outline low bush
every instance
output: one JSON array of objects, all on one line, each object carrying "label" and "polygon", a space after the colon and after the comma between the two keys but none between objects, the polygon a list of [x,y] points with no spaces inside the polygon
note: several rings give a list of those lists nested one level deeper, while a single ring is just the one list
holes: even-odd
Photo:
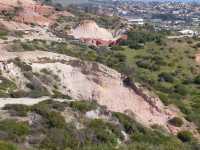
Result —
[{"label": "low bush", "polygon": [[0,131],[7,133],[7,137],[3,137],[7,139],[4,140],[10,139],[8,140],[14,140],[12,141],[18,142],[24,140],[24,138],[27,134],[28,136],[29,131],[29,127],[28,127],[27,123],[21,122],[17,122],[14,120],[4,120],[0,121]]},{"label": "low bush", "polygon": [[178,84],[174,86],[174,92],[180,94],[182,96],[186,96],[188,94],[188,90],[186,89],[184,85],[180,84]]},{"label": "low bush", "polygon": [[53,128],[54,129],[50,129],[46,136],[42,141],[40,144],[40,149],[45,150],[65,150],[65,149],[68,145],[69,139],[70,139],[69,135],[65,130],[61,129]]},{"label": "low bush", "polygon": [[14,116],[21,116],[22,117],[27,116],[28,111],[30,110],[29,106],[24,105],[20,104],[8,104],[2,109],[7,110],[8,110],[11,115]]},{"label": "low bush", "polygon": [[0,150],[18,150],[18,149],[15,145],[4,141],[0,141]]},{"label": "low bush", "polygon": [[5,94],[8,95],[13,92],[16,88],[16,84],[10,80],[4,77],[0,76],[1,83],[0,84],[0,93],[3,93],[1,95]]},{"label": "low bush", "polygon": [[171,125],[178,127],[181,127],[183,124],[183,122],[181,118],[177,117],[174,117],[168,121]]},{"label": "low bush", "polygon": [[126,133],[131,134],[137,131],[141,131],[145,129],[138,123],[128,116],[122,113],[116,112],[117,113],[113,113],[113,114],[119,121],[123,126]]},{"label": "low bush", "polygon": [[198,76],[196,76],[194,80],[194,83],[199,84],[200,84],[200,75]]},{"label": "low bush", "polygon": [[75,101],[70,103],[70,107],[71,107],[76,111],[84,112],[84,113],[91,110],[95,110],[97,107],[97,105],[95,101],[90,102],[92,101]]},{"label": "low bush", "polygon": [[183,142],[190,142],[192,139],[192,133],[188,131],[180,131],[177,135],[178,138]]},{"label": "low bush", "polygon": [[53,93],[52,98],[60,98],[70,100],[73,98],[69,97],[71,96],[65,95],[62,93],[56,90],[53,91],[54,95]]},{"label": "low bush", "polygon": [[[65,126],[65,121],[64,117],[60,114],[60,112],[53,111],[52,108],[52,107],[56,106],[54,105],[49,104],[51,105],[49,105],[43,102],[38,104],[37,104],[32,107],[32,111],[36,112],[37,113],[42,116],[48,128],[64,128]],[[58,104],[56,109],[61,109],[62,106],[60,104],[58,107]],[[62,109],[63,111],[63,108]]]},{"label": "low bush", "polygon": [[160,73],[159,76],[159,80],[161,81],[170,82],[170,83],[174,82],[174,80],[173,75],[169,73],[163,72],[164,73]]},{"label": "low bush", "polygon": [[100,143],[106,143],[117,144],[117,138],[121,137],[119,128],[117,132],[117,128],[113,128],[115,127],[110,125],[112,124],[107,123],[100,119],[95,119],[91,121],[88,126],[89,131],[91,130],[93,137],[91,136],[90,138],[92,139],[89,139],[97,144]]}]

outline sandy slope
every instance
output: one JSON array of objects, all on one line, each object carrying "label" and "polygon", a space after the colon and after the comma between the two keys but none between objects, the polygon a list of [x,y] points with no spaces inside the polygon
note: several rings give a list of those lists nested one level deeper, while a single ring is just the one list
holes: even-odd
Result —
[{"label": "sandy slope", "polygon": [[77,39],[85,38],[92,39],[110,40],[111,40],[115,39],[114,38],[112,34],[112,33],[105,29],[98,26],[94,21],[86,20],[84,21],[82,21],[76,28],[72,30],[70,34],[74,36]]}]

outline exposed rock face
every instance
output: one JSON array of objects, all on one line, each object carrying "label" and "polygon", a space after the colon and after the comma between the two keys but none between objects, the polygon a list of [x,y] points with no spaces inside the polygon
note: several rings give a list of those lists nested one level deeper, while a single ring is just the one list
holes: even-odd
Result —
[{"label": "exposed rock face", "polygon": [[11,31],[22,31],[22,30],[24,31],[28,30],[32,30],[32,27],[25,24],[16,22],[15,21],[11,21],[1,20],[0,18],[0,28],[5,29]]},{"label": "exposed rock face", "polygon": [[111,35],[113,34],[107,30],[103,28],[100,28],[94,21],[87,20],[83,21],[78,25],[78,27],[71,31],[73,32],[71,33],[74,37],[78,39],[83,38],[99,39],[106,40],[112,40],[115,38]]},{"label": "exposed rock face", "polygon": [[44,5],[41,4],[31,0],[10,0],[6,1],[4,0],[0,0],[0,5],[1,3],[0,10],[1,11],[8,11],[13,10],[16,8],[20,8],[18,11],[14,20],[23,23],[34,24],[42,26],[49,26],[54,23],[54,20],[57,19],[58,16],[69,16],[73,15],[69,13],[64,11],[65,12],[57,12],[53,7]]},{"label": "exposed rock face", "polygon": [[118,43],[119,42],[118,40],[122,37],[114,37],[111,32],[106,29],[99,27],[96,23],[96,22],[90,20],[86,20],[84,21],[83,21],[74,29],[70,31],[69,35],[72,35],[74,38],[79,39],[83,42],[84,42],[90,45],[101,46],[105,46],[114,45]]},{"label": "exposed rock face", "polygon": [[[168,122],[169,119],[177,115],[177,112],[165,107],[158,98],[151,96],[139,86],[135,85],[135,90],[125,86],[121,74],[116,71],[109,68],[103,65],[96,63],[84,62],[78,59],[58,54],[47,52],[40,51],[28,52],[12,52],[0,51],[0,69],[4,76],[8,77],[17,83],[18,89],[26,89],[25,86],[30,81],[23,74],[19,67],[12,63],[11,59],[12,60],[17,57],[18,57],[23,61],[31,65],[34,73],[41,75],[46,78],[37,77],[39,81],[51,92],[55,89],[55,84],[57,90],[64,94],[71,96],[75,99],[90,100],[96,100],[99,104],[104,105],[110,110],[120,112],[129,112],[133,113],[137,120],[138,120],[145,125],[149,126],[154,124],[158,124],[164,126],[167,130],[171,132],[175,133],[181,128],[175,128],[169,125]],[[185,126],[182,128],[187,128],[191,127],[191,124],[185,121]],[[42,70],[47,69],[49,73],[43,73]]]}]

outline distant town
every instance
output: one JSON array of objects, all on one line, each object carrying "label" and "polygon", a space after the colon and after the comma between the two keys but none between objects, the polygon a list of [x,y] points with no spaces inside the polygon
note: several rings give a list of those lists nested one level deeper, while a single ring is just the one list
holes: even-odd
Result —
[{"label": "distant town", "polygon": [[191,36],[195,36],[199,34],[200,28],[200,4],[193,2],[189,3],[179,2],[149,2],[135,1],[107,0],[90,0],[90,3],[83,4],[78,7],[85,12],[93,13],[97,15],[114,16],[118,16],[126,20],[128,24],[133,25],[137,25],[142,26],[146,24],[150,24],[157,30],[163,30],[161,29],[172,31],[177,31],[181,34]]}]

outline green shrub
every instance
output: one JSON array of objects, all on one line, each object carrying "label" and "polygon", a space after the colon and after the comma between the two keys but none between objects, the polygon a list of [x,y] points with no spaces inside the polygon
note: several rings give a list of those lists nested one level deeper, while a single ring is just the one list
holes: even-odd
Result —
[{"label": "green shrub", "polygon": [[17,147],[13,144],[3,141],[0,141],[0,150],[17,150]]},{"label": "green shrub", "polygon": [[158,93],[157,94],[162,102],[167,106],[171,103],[171,102],[166,94],[160,92]]},{"label": "green shrub", "polygon": [[118,51],[123,51],[125,49],[121,46],[113,46],[112,45],[111,50]]},{"label": "green shrub", "polygon": [[183,124],[183,122],[181,118],[177,117],[174,117],[168,121],[171,125],[178,127],[181,127]]},{"label": "green shrub", "polygon": [[183,142],[190,142],[192,139],[192,133],[188,131],[180,131],[177,135],[178,138]]},{"label": "green shrub", "polygon": [[57,112],[49,112],[47,116],[47,121],[48,119],[47,123],[50,128],[64,128],[65,126],[65,120],[63,116],[61,116],[61,114]]},{"label": "green shrub", "polygon": [[188,92],[184,85],[180,84],[177,84],[176,86],[175,84],[174,91],[175,92],[181,95],[182,96],[188,95],[187,94]]},{"label": "green shrub", "polygon": [[20,104],[8,104],[2,109],[7,110],[8,110],[11,115],[16,116],[23,116],[21,117],[27,116],[28,111],[30,110],[29,106],[24,105]]},{"label": "green shrub", "polygon": [[194,83],[199,84],[200,84],[200,75],[198,76],[196,76],[194,80]]},{"label": "green shrub", "polygon": [[64,111],[66,106],[68,106],[68,103],[64,103],[49,99],[50,100],[46,100],[39,103],[33,106],[32,105],[32,110],[37,111],[40,113],[40,110],[42,113],[42,110],[49,112],[47,111],[54,111],[52,110],[59,111]]},{"label": "green shrub", "polygon": [[163,72],[164,73],[160,73],[159,76],[158,76],[160,81],[170,82],[170,83],[174,82],[174,80],[173,75],[169,73]]},{"label": "green shrub", "polygon": [[42,102],[33,106],[32,108],[32,112],[33,111],[37,113],[42,116],[45,121],[45,122],[49,129],[50,128],[64,128],[66,124],[65,125],[65,120],[63,116],[62,116],[60,112],[53,111],[52,108],[60,110],[64,110],[64,104],[63,106],[57,103],[58,105],[53,104],[53,102],[51,101],[45,101],[47,102]]},{"label": "green shrub", "polygon": [[4,93],[8,95],[13,92],[16,88],[16,84],[10,80],[9,80],[4,77],[0,76],[1,83],[0,84],[0,93],[4,94],[2,93]]},{"label": "green shrub", "polygon": [[117,136],[120,136],[121,138],[120,132],[117,131],[117,128],[113,128],[115,127],[110,125],[112,124],[107,123],[100,119],[96,119],[92,120],[89,124],[88,127],[89,131],[91,129],[93,133],[93,136],[95,137],[90,137],[91,139],[91,141],[95,141],[95,139],[97,140],[96,143],[97,145],[100,141],[100,143],[106,143],[117,144]]},{"label": "green shrub", "polygon": [[141,125],[128,116],[122,113],[116,112],[117,113],[113,113],[113,114],[119,121],[123,126],[126,133],[131,134],[137,131],[143,131],[144,129]]},{"label": "green shrub", "polygon": [[8,31],[0,29],[0,39],[6,39],[6,38],[8,35]]},{"label": "green shrub", "polygon": [[19,141],[23,140],[25,136],[29,133],[29,128],[27,124],[28,123],[21,122],[17,122],[14,120],[2,120],[4,121],[0,121],[0,131],[4,132],[8,134],[8,137],[7,138],[11,140],[18,141]]},{"label": "green shrub", "polygon": [[61,129],[53,128],[54,129],[50,129],[47,134],[45,138],[44,138],[40,144],[40,149],[45,150],[65,150],[66,146],[67,147],[70,137],[69,135],[65,130]]},{"label": "green shrub", "polygon": [[70,100],[72,99],[70,96],[62,94],[62,93],[57,90],[55,90],[53,91],[54,95],[53,93],[52,98],[60,98]]},{"label": "green shrub", "polygon": [[75,110],[77,111],[84,112],[84,113],[91,110],[95,110],[97,107],[97,105],[95,101],[90,102],[92,101],[75,101],[70,103],[70,107],[71,107]]},{"label": "green shrub", "polygon": [[141,44],[137,43],[131,43],[129,46],[130,49],[137,49],[135,50],[140,49],[145,47]]}]

